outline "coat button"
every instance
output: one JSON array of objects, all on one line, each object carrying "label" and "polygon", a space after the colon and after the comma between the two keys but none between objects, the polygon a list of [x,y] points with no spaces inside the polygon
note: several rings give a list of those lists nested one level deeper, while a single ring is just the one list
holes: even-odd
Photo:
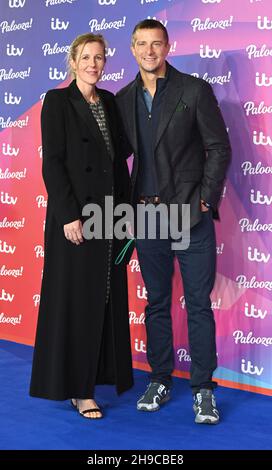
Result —
[{"label": "coat button", "polygon": [[89,139],[84,137],[83,139],[82,137],[82,142],[89,142]]},{"label": "coat button", "polygon": [[88,166],[85,168],[86,173],[87,172],[91,172],[92,171],[92,167]]},{"label": "coat button", "polygon": [[87,196],[86,198],[86,202],[90,202],[92,199],[92,197],[91,196]]}]

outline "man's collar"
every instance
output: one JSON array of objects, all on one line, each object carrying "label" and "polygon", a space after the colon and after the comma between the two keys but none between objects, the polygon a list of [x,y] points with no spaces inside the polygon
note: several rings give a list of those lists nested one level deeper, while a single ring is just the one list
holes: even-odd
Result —
[{"label": "man's collar", "polygon": [[[168,62],[166,60],[166,72],[164,77],[158,77],[156,83],[157,81],[157,90],[159,86],[160,87],[164,86],[167,82],[169,78],[170,72],[170,67]],[[137,73],[136,78],[137,87],[140,88],[144,88],[144,86],[142,78],[140,72]]]}]

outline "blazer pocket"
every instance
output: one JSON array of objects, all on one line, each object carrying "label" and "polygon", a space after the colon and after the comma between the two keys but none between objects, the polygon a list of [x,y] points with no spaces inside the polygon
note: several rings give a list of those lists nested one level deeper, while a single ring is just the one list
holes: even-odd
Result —
[{"label": "blazer pocket", "polygon": [[188,111],[189,109],[188,105],[185,102],[181,101],[180,101],[177,106],[175,110],[177,112],[181,112]]}]

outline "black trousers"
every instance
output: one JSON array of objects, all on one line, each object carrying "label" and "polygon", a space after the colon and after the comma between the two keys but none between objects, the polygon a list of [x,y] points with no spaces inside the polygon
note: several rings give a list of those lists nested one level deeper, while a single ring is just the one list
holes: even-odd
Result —
[{"label": "black trousers", "polygon": [[184,288],[184,293],[188,316],[189,349],[191,358],[190,383],[193,394],[201,388],[213,388],[217,385],[212,380],[212,375],[217,366],[214,316],[211,307],[210,294],[214,286],[216,262],[216,246],[214,224],[211,211],[203,212],[201,222],[191,229],[189,249],[173,251],[171,247],[172,239],[137,239],[136,246],[142,275],[148,294],[148,304],[146,308],[147,358],[152,371],[150,381],[162,383],[167,386],[171,386],[171,376],[174,366],[172,328],[171,316],[170,312],[171,306],[173,263],[175,255],[178,260]]}]

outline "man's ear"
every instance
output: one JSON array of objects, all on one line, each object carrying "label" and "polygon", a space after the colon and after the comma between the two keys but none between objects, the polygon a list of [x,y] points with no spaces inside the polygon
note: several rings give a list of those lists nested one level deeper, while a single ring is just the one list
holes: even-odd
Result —
[{"label": "man's ear", "polygon": [[131,45],[130,48],[131,51],[134,57],[135,57],[135,49],[133,45]]}]

